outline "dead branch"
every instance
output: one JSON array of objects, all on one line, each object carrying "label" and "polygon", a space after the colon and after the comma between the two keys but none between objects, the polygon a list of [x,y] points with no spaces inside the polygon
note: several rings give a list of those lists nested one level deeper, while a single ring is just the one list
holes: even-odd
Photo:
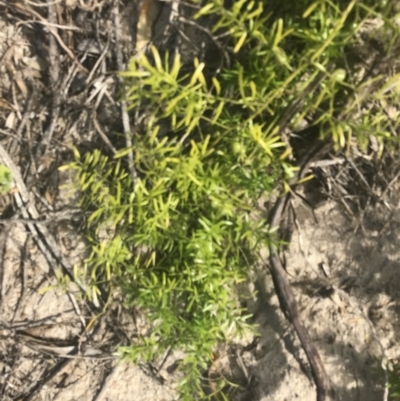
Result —
[{"label": "dead branch", "polygon": [[[320,356],[307,330],[301,321],[296,301],[289,283],[287,276],[277,252],[277,251],[272,243],[269,247],[270,269],[274,285],[279,301],[282,310],[287,318],[293,325],[308,359],[317,389],[317,401],[331,401],[331,385]],[[331,142],[317,142],[307,154],[300,165],[300,170],[292,184],[293,190],[298,181],[305,176],[311,163],[316,160],[331,147]],[[275,227],[280,225],[284,212],[292,197],[293,191],[289,191],[286,196],[280,198],[276,203],[269,216],[269,223],[271,228]]]},{"label": "dead branch", "polygon": [[[127,106],[125,101],[121,99],[120,103],[122,119],[123,126],[125,138],[126,146],[130,151],[128,154],[129,169],[134,186],[136,184],[138,175],[134,165],[134,160],[132,146],[133,145],[132,138],[132,132],[131,132],[129,116],[127,110]],[[122,54],[121,49],[119,43],[120,19],[119,14],[119,8],[118,1],[115,1],[114,8],[114,18],[115,40],[115,46],[117,58],[117,67],[119,71],[123,71],[124,68],[122,58]],[[119,82],[122,87],[123,85],[123,80],[119,77]]]},{"label": "dead branch", "polygon": [[[55,270],[55,263],[59,263],[62,267],[64,271],[72,281],[74,281],[83,292],[86,293],[87,288],[84,284],[80,283],[75,279],[72,266],[62,253],[53,237],[48,230],[38,219],[39,215],[35,207],[30,200],[29,194],[22,178],[20,172],[4,148],[0,144],[0,162],[8,167],[12,174],[15,185],[18,190],[13,194],[17,205],[21,211],[22,217],[28,220],[36,220],[38,223],[25,223],[35,240],[39,248],[45,256],[48,261],[50,266]],[[74,308],[77,307],[76,302],[72,301]],[[77,312],[79,316],[82,316],[78,308]],[[83,324],[85,327],[85,323],[83,320]],[[68,294],[72,297],[72,294]],[[94,305],[97,307],[100,305]]]}]

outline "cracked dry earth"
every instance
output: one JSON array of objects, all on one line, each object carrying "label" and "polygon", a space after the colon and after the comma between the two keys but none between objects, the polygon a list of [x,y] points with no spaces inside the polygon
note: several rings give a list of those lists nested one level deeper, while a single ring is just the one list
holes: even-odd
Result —
[{"label": "cracked dry earth", "polygon": [[[22,220],[10,194],[0,196],[0,203],[3,221],[0,226],[0,400],[39,401],[164,401],[177,399],[175,388],[177,373],[174,367],[179,355],[175,354],[149,365],[135,365],[119,362],[114,353],[146,326],[134,312],[123,308],[120,294],[115,294],[115,306],[94,320],[99,314],[93,306],[83,301],[77,287],[70,282],[61,287],[57,285],[57,264],[45,257]],[[400,205],[399,188],[385,198],[386,203],[367,212],[362,219],[348,218],[342,207],[328,201],[315,209],[315,217],[299,199],[295,199],[296,223],[286,260],[286,266],[304,322],[322,358],[335,390],[335,401],[385,401],[385,377],[379,369],[380,361],[395,361],[400,358],[399,335],[400,289],[399,250]],[[44,172],[39,183],[30,182],[28,158],[22,154],[32,152],[25,142],[31,141],[29,130],[25,133],[24,142],[18,135],[24,113],[18,102],[28,89],[24,82],[29,79],[41,81],[48,68],[46,61],[33,51],[26,34],[15,22],[4,19],[0,16],[0,142],[18,165],[30,193],[31,201],[47,220],[46,226],[70,264],[79,264],[85,257],[86,245],[81,235],[80,217],[70,211],[67,220],[63,211],[76,207],[76,198],[67,198],[67,190],[59,188],[72,180],[68,172],[58,173],[55,168],[65,161],[62,146],[81,140],[91,141],[95,134],[88,129],[84,138],[80,137],[79,115],[71,125],[60,117],[58,130],[69,134],[56,136],[55,143],[45,161],[39,163]],[[224,374],[232,381],[243,386],[229,396],[235,401],[312,401],[316,399],[315,389],[305,356],[292,327],[283,317],[269,277],[264,266],[257,280],[264,283],[267,290],[259,299],[250,299],[247,306],[255,313],[254,321],[259,325],[260,336],[257,341],[247,338],[220,351],[220,357],[210,369],[209,376]],[[33,128],[35,119],[45,120],[47,113],[27,116]],[[84,328],[90,321],[91,329],[86,332]]]}]

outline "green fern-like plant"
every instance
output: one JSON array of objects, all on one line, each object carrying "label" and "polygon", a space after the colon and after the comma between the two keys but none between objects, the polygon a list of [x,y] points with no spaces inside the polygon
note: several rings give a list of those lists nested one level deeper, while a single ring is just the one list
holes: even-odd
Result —
[{"label": "green fern-like plant", "polygon": [[[132,339],[132,344],[121,349],[122,354],[135,361],[151,360],[164,354],[167,349],[181,349],[186,354],[180,365],[183,376],[178,389],[183,400],[205,397],[201,375],[212,359],[212,354],[218,343],[232,341],[239,335],[255,329],[248,322],[248,315],[241,307],[237,284],[245,281],[258,259],[258,251],[273,242],[273,230],[262,218],[259,205],[286,189],[296,170],[293,164],[289,136],[310,120],[321,137],[330,137],[337,150],[349,151],[354,144],[365,150],[373,137],[380,153],[386,140],[391,138],[390,125],[379,102],[391,84],[378,77],[373,78],[377,86],[370,92],[366,81],[353,79],[362,72],[358,65],[346,66],[346,50],[358,40],[357,35],[365,21],[381,12],[386,22],[385,28],[398,34],[390,23],[388,7],[379,9],[370,2],[353,0],[345,2],[315,1],[281,2],[278,9],[273,2],[237,1],[231,9],[225,9],[221,0],[213,0],[205,3],[193,18],[202,18],[210,14],[219,16],[214,32],[222,30],[231,33],[228,48],[233,59],[231,66],[219,72],[208,71],[205,63],[195,58],[192,68],[182,65],[180,56],[161,55],[153,46],[149,55],[132,58],[127,71],[121,73],[129,87],[124,97],[130,108],[146,115],[145,128],[132,138],[133,146],[119,151],[112,159],[97,150],[82,156],[75,150],[75,161],[66,167],[76,170],[75,184],[81,193],[81,207],[92,211],[87,223],[87,234],[92,252],[79,273],[88,281],[88,297],[98,298],[105,285],[110,293],[115,286],[122,288],[127,303],[143,312],[149,324],[148,334]],[[129,166],[125,156],[131,153],[135,166]],[[363,113],[363,107],[372,103],[376,106]],[[134,178],[130,173],[132,167],[137,171]]]}]

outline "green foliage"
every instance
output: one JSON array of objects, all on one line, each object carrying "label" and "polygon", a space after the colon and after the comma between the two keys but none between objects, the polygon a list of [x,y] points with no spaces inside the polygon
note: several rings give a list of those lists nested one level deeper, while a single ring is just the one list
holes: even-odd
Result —
[{"label": "green foliage", "polygon": [[400,400],[400,363],[396,362],[389,371],[389,389],[390,395],[392,400]]},{"label": "green foliage", "polygon": [[11,188],[13,181],[12,174],[9,168],[3,165],[0,165],[0,193],[2,194],[6,194]]},{"label": "green foliage", "polygon": [[[146,115],[145,129],[133,137],[133,148],[120,150],[112,159],[97,150],[82,156],[75,150],[75,161],[67,167],[76,170],[75,185],[81,192],[81,207],[92,212],[87,223],[91,254],[78,274],[88,281],[88,296],[97,299],[105,285],[109,292],[115,285],[123,289],[128,304],[136,307],[144,313],[151,327],[148,335],[140,335],[120,351],[134,361],[155,359],[169,349],[181,349],[186,353],[181,365],[183,376],[179,389],[183,400],[190,400],[202,395],[202,372],[210,362],[213,351],[219,341],[233,341],[236,336],[253,328],[247,322],[248,317],[240,307],[236,286],[246,280],[257,259],[258,251],[273,240],[272,231],[257,213],[260,200],[266,200],[288,186],[287,181],[294,176],[288,132],[299,130],[306,123],[317,128],[320,137],[332,137],[336,149],[348,150],[355,144],[366,150],[372,140],[379,153],[385,140],[391,138],[390,127],[398,122],[385,118],[381,100],[390,92],[395,99],[398,77],[386,83],[381,76],[364,79],[362,67],[349,61],[347,55],[353,45],[359,41],[358,32],[368,19],[381,12],[385,21],[382,35],[398,36],[398,30],[390,23],[388,6],[375,6],[369,1],[321,1],[275,2],[236,1],[231,9],[224,9],[222,0],[207,1],[195,17],[202,18],[210,14],[220,16],[213,32],[229,31],[232,64],[217,74],[195,58],[192,69],[181,64],[180,56],[161,55],[152,47],[150,55],[132,59],[127,70],[121,73],[130,87],[125,96],[130,108]],[[132,152],[138,177],[132,181],[124,156]]]}]

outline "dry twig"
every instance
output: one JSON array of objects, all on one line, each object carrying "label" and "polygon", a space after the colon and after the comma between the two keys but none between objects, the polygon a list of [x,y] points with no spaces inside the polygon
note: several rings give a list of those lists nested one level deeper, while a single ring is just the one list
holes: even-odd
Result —
[{"label": "dry twig", "polygon": [[[44,133],[41,141],[37,148],[36,157],[38,160],[43,154],[47,153],[51,140],[53,134],[56,127],[60,111],[61,99],[58,86],[60,75],[60,66],[58,49],[55,37],[50,35],[49,40],[49,48],[50,70],[50,82],[52,89],[53,95],[51,115],[51,120],[48,128]],[[50,23],[56,24],[57,20],[55,5],[49,0],[48,0],[49,6],[48,10]]]},{"label": "dry twig", "polygon": [[[280,258],[274,245],[270,243],[269,250],[270,269],[276,293],[282,310],[287,318],[293,325],[308,359],[317,389],[317,401],[330,401],[332,394],[331,385],[320,356],[312,341],[309,334],[301,320],[296,301]],[[307,173],[311,164],[328,151],[331,147],[331,142],[327,140],[323,142],[318,142],[303,156],[302,160],[299,164],[300,169],[297,174],[290,182],[292,190],[278,200],[270,213],[268,221],[271,228],[280,226],[283,215],[292,197],[297,184]],[[319,73],[303,92],[301,97],[292,102],[280,118],[278,124],[280,133],[283,133],[293,117],[301,107],[308,93],[313,92],[318,87],[325,77],[326,73]]]},{"label": "dry twig", "polygon": [[[270,256],[270,269],[274,284],[281,308],[288,320],[292,322],[310,364],[312,373],[317,389],[317,401],[331,401],[331,387],[330,382],[319,354],[312,341],[308,332],[302,322],[298,311],[297,304],[290,286],[287,276],[275,247],[271,244],[269,248]],[[319,156],[328,150],[331,145],[329,141],[324,143],[317,143],[305,157],[298,174],[292,184],[293,185],[306,175],[311,162],[316,160]],[[279,226],[284,212],[293,195],[291,190],[286,196],[282,197],[278,200],[269,217],[269,221],[270,227],[274,227]]]},{"label": "dry twig", "polygon": [[[132,132],[131,132],[129,116],[127,110],[127,106],[125,101],[121,99],[120,103],[124,133],[125,136],[126,146],[130,151],[128,154],[128,158],[129,168],[134,187],[136,184],[138,176],[134,164],[134,160],[132,148],[133,143],[132,140]],[[115,37],[115,41],[117,60],[117,67],[119,71],[123,71],[124,67],[123,68],[122,54],[119,42],[120,22],[118,1],[115,1],[114,6],[114,21]],[[119,82],[122,87],[123,85],[123,80],[119,77]]]},{"label": "dry twig", "polygon": [[[54,262],[59,263],[65,272],[72,281],[76,283],[85,294],[88,288],[83,284],[77,281],[74,276],[72,266],[64,256],[53,237],[45,226],[38,221],[39,215],[35,207],[30,201],[29,195],[18,168],[16,166],[4,148],[0,144],[0,163],[8,167],[11,172],[17,191],[14,192],[14,198],[17,205],[21,212],[23,218],[29,220],[36,220],[36,223],[25,223],[35,240],[39,248],[45,256],[48,261],[50,266],[55,271]],[[77,314],[82,316],[78,309]],[[72,293],[68,295],[72,297]],[[97,307],[100,305],[94,305]]]}]

